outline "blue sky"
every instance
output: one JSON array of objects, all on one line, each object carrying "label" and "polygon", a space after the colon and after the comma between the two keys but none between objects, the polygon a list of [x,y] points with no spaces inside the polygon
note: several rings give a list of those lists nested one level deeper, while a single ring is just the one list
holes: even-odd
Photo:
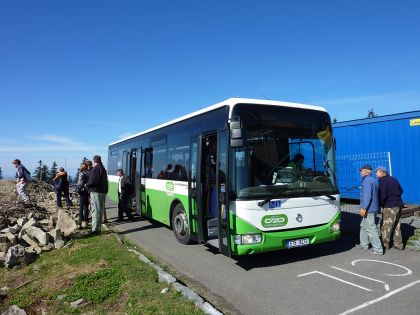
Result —
[{"label": "blue sky", "polygon": [[0,166],[7,177],[15,173],[10,161],[19,157],[31,172],[39,159],[49,166],[54,160],[74,174],[82,158],[100,154],[106,159],[107,145],[120,138],[175,118],[231,97],[264,98],[321,105],[340,121],[366,117],[370,108],[380,115],[420,110],[420,2],[416,1],[222,1],[93,1],[74,1],[0,1]]}]

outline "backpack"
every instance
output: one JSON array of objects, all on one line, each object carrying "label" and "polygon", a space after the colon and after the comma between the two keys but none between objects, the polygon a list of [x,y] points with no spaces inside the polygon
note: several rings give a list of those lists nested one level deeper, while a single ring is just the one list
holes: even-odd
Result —
[{"label": "backpack", "polygon": [[28,182],[32,181],[31,173],[25,168],[23,168],[23,174],[26,181]]}]

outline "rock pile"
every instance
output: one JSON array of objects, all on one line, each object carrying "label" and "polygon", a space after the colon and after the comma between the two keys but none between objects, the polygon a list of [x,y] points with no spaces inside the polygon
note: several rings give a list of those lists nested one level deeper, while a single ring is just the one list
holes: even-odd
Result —
[{"label": "rock pile", "polygon": [[[0,180],[0,264],[10,268],[16,265],[31,263],[37,254],[57,248],[62,248],[65,244],[65,238],[73,233],[78,227],[74,219],[77,215],[76,211],[71,209],[67,212],[61,209],[57,210],[55,206],[55,194],[51,186],[42,182],[37,182],[31,183],[28,190],[32,203],[26,204],[17,201],[17,196],[14,183],[9,181]],[[78,198],[73,198],[74,203]]]}]

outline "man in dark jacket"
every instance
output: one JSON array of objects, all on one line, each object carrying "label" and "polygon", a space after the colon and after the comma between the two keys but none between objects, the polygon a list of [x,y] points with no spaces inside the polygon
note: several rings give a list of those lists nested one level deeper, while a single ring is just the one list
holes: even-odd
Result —
[{"label": "man in dark jacket", "polygon": [[118,169],[120,170],[117,170],[117,176],[119,176],[118,187],[118,198],[119,196],[118,205],[118,220],[116,221],[120,222],[123,221],[123,217],[124,213],[126,214],[129,220],[133,220],[134,218],[133,214],[132,214],[130,209],[128,207],[128,203],[132,194],[132,185],[129,177],[125,175],[122,169]]},{"label": "man in dark jacket", "polygon": [[387,251],[390,247],[391,242],[393,239],[393,244],[396,249],[402,250],[403,248],[402,236],[400,228],[400,222],[401,210],[403,206],[402,196],[403,190],[400,184],[396,178],[389,176],[385,167],[380,166],[376,168],[376,175],[379,180],[379,192],[380,204],[383,209],[381,233],[384,246]]},{"label": "man in dark jacket", "polygon": [[106,195],[108,191],[108,182],[107,173],[101,161],[101,157],[98,155],[93,156],[93,167],[89,173],[89,177],[87,182],[87,186],[90,192],[91,199],[92,217],[92,229],[91,234],[100,234],[102,221],[102,216],[104,211],[105,205],[105,201]]}]

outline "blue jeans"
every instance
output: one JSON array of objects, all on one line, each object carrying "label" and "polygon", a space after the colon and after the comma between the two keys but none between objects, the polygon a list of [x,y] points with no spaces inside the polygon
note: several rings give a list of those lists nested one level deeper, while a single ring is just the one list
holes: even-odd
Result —
[{"label": "blue jeans", "polygon": [[360,232],[360,245],[364,247],[368,247],[370,243],[372,246],[374,251],[378,252],[383,253],[383,248],[381,242],[379,238],[377,227],[375,222],[376,216],[376,214],[372,213],[368,213],[367,217],[362,219],[360,226],[361,227]]},{"label": "blue jeans", "polygon": [[104,193],[92,192],[90,193],[91,197],[91,201],[92,219],[92,231],[95,232],[101,232],[102,217],[104,210],[106,194]]}]

